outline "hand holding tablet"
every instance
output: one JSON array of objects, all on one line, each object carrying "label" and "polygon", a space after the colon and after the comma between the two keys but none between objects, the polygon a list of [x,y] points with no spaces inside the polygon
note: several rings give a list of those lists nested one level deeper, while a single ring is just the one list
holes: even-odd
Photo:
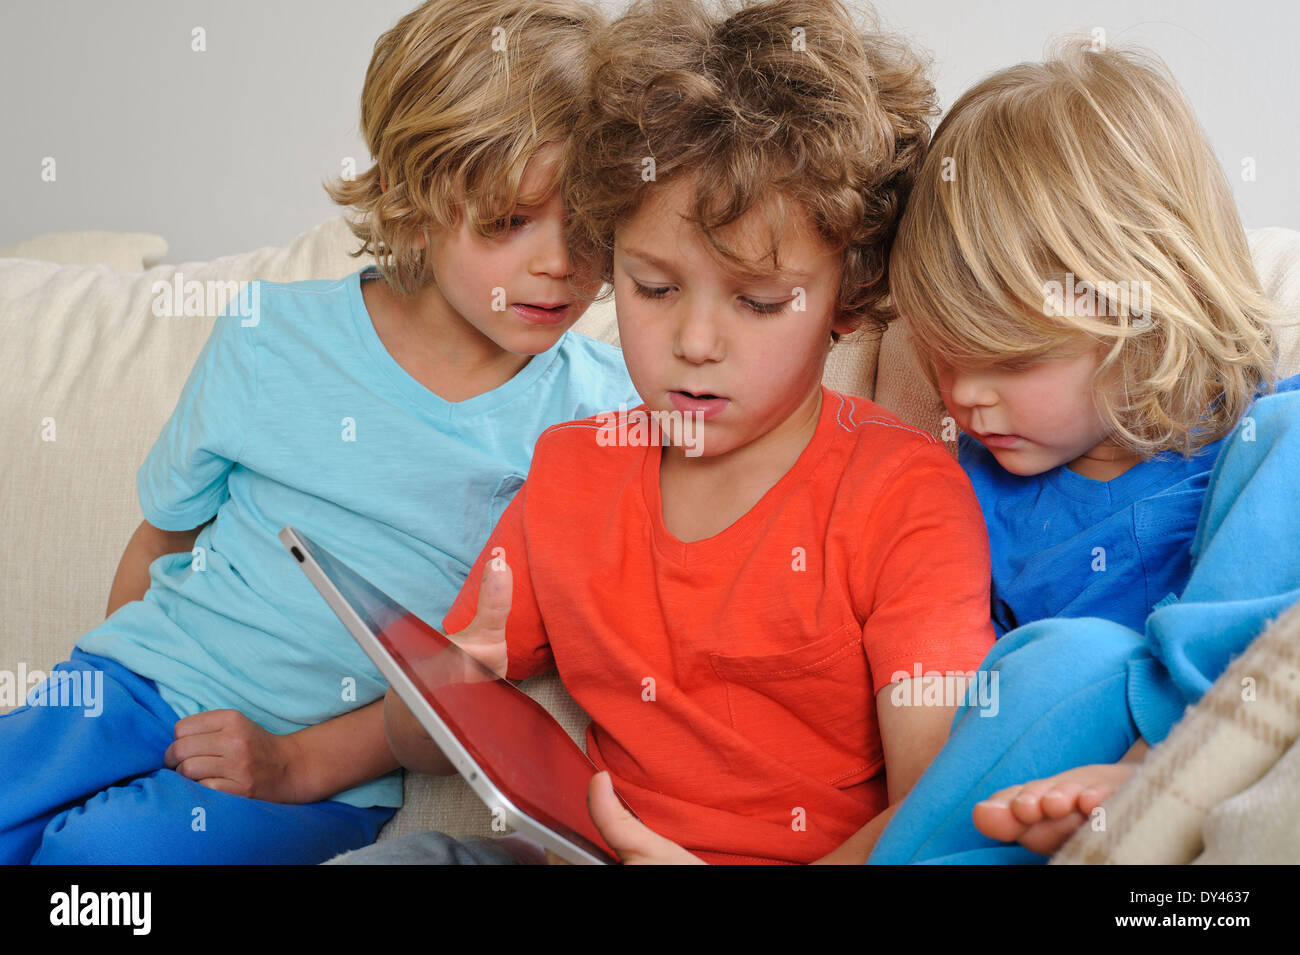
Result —
[{"label": "hand holding tablet", "polygon": [[333,555],[289,526],[280,532],[281,541],[426,732],[488,808],[518,832],[571,863],[610,864],[620,860],[594,825],[586,805],[589,787],[597,768],[548,712],[504,677],[506,664],[505,621],[509,611],[511,579],[508,567],[487,567],[476,619],[452,641],[384,594]]}]

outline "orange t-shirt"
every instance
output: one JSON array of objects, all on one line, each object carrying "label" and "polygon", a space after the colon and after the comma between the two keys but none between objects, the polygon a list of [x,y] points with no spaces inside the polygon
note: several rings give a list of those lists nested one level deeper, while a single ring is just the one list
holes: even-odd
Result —
[{"label": "orange t-shirt", "polygon": [[810,862],[835,848],[889,805],[874,695],[903,674],[975,670],[991,646],[988,544],[981,513],[967,478],[941,444],[867,400],[825,389],[816,433],[791,469],[738,521],[709,539],[683,544],[664,528],[657,447],[603,446],[597,435],[611,415],[551,426],[538,439],[528,478],[499,521],[442,626],[456,634],[473,619],[485,561],[500,547],[514,575],[506,638],[511,679],[522,680],[555,665],[566,689],[591,717],[587,751],[646,825],[710,862]]}]

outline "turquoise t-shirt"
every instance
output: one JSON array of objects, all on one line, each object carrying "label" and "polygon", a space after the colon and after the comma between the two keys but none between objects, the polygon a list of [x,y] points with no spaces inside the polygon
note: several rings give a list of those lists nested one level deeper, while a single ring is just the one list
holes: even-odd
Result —
[{"label": "turquoise t-shirt", "polygon": [[[160,556],[150,567],[151,585],[143,600],[128,603],[77,642],[82,650],[114,659],[158,684],[160,694],[182,717],[210,709],[235,708],[269,731],[282,735],[325,721],[382,697],[386,683],[279,541],[278,531],[292,524],[434,627],[443,619],[498,518],[525,478],[537,436],[553,424],[640,402],[616,347],[570,332],[497,389],[461,402],[447,402],[412,378],[389,353],[376,332],[361,295],[363,269],[341,280],[260,285],[256,311],[233,309],[218,320],[182,391],[175,410],[137,474],[140,503],[145,519],[163,530],[189,530],[217,516],[196,538],[195,552]],[[400,806],[401,776],[395,772],[334,797],[355,806]]]}]

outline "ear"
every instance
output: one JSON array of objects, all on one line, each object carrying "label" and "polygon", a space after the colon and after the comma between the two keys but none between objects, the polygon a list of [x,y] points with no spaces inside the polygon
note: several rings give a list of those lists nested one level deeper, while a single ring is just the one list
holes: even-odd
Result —
[{"label": "ear", "polygon": [[386,192],[388,187],[385,178],[381,172],[379,178],[380,180],[381,192]]},{"label": "ear", "polygon": [[860,323],[856,319],[849,318],[837,313],[837,314],[831,325],[831,331],[839,333],[841,337],[849,335],[856,331],[860,327]]}]

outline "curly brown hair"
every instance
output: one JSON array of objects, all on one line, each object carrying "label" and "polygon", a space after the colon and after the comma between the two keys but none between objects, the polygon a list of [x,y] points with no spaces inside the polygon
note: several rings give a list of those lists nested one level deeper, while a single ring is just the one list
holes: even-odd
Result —
[{"label": "curly brown hair", "polygon": [[[775,0],[747,5],[724,0],[716,14],[697,0],[638,0],[599,36],[593,48],[590,103],[572,139],[563,195],[569,211],[568,240],[574,259],[612,283],[615,228],[636,214],[652,186],[687,174],[696,178],[692,220],[724,261],[749,269],[715,234],[743,216],[771,191],[805,208],[820,238],[844,256],[836,310],[842,318],[881,330],[892,316],[888,303],[888,253],[897,225],[930,138],[929,119],[938,111],[926,64],[903,40],[880,33],[874,13],[863,10],[860,24],[838,0]],[[764,205],[774,239],[770,255],[775,269],[781,227],[779,202]]]}]

